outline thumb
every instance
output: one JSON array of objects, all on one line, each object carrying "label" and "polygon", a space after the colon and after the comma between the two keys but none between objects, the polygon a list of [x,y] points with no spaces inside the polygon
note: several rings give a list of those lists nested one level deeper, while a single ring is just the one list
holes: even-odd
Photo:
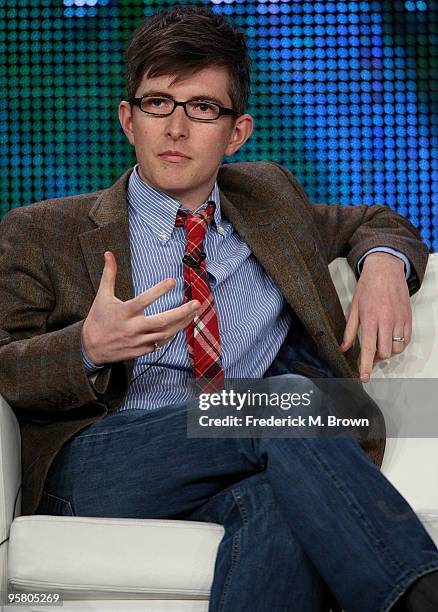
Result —
[{"label": "thumb", "polygon": [[358,332],[359,322],[359,314],[358,309],[357,302],[353,302],[350,311],[346,325],[343,340],[340,346],[340,350],[344,352],[353,346],[355,340]]},{"label": "thumb", "polygon": [[115,283],[117,271],[117,265],[114,254],[107,250],[104,254],[104,259],[105,263],[98,291],[99,294],[104,294],[110,297],[114,297],[115,293]]}]

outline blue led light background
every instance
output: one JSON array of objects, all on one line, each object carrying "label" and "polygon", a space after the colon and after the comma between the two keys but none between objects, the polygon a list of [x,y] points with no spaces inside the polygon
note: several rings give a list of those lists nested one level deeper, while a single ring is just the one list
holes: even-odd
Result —
[{"label": "blue led light background", "polygon": [[[312,201],[345,204],[385,204],[409,218],[419,228],[431,251],[438,251],[438,74],[438,1],[320,2],[214,0],[190,2],[184,4],[204,4],[229,17],[247,36],[252,62],[252,93],[248,111],[254,116],[256,127],[252,138],[230,161],[271,159],[287,166],[296,175]],[[2,97],[0,112],[0,217],[12,208],[47,198],[99,189],[110,185],[134,160],[133,152],[120,129],[116,113],[119,100],[125,97],[123,53],[132,33],[143,17],[177,3],[128,0],[0,0],[0,90]]]}]

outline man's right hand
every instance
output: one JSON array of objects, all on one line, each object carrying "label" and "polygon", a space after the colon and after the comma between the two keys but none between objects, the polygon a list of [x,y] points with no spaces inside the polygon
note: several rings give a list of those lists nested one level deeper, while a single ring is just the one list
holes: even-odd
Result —
[{"label": "man's right hand", "polygon": [[82,341],[84,350],[91,361],[97,365],[122,361],[145,355],[155,350],[155,343],[161,346],[170,340],[193,320],[200,306],[199,301],[193,300],[181,306],[156,315],[144,316],[144,309],[175,287],[175,280],[170,278],[160,282],[137,296],[125,302],[118,299],[114,294],[117,269],[116,261],[112,252],[108,251],[104,253],[105,264],[98,291],[82,328]]}]

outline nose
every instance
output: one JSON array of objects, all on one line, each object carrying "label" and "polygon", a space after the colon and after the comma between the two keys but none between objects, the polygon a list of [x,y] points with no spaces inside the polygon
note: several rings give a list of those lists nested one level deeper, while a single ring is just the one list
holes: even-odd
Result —
[{"label": "nose", "polygon": [[190,119],[186,115],[183,106],[177,106],[171,115],[167,116],[166,132],[174,139],[179,139],[187,137],[189,133],[189,129]]}]

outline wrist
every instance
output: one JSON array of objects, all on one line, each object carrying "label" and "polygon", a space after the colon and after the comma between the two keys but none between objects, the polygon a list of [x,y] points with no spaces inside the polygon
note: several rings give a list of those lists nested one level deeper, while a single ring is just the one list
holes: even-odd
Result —
[{"label": "wrist", "polygon": [[101,365],[99,356],[94,349],[93,344],[90,338],[89,327],[88,329],[87,318],[83,325],[81,335],[82,348],[90,362],[97,366]]},{"label": "wrist", "polygon": [[395,255],[385,252],[375,252],[367,255],[364,260],[363,265],[363,270],[366,267],[370,267],[370,265],[379,264],[390,264],[396,267],[398,266],[400,270],[404,273],[405,268],[405,264],[403,260]]}]

